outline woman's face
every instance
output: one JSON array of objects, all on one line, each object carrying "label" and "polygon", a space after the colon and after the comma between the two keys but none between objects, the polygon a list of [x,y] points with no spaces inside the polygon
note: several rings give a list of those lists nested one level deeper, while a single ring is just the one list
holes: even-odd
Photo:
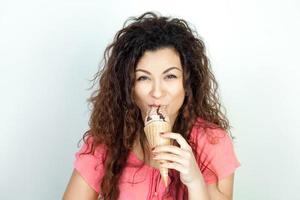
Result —
[{"label": "woman's face", "polygon": [[167,105],[167,111],[169,115],[172,127],[178,114],[178,112],[183,103],[185,95],[183,84],[183,72],[180,59],[178,53],[174,49],[170,48],[165,48],[154,51],[146,51],[139,61],[135,70],[135,74],[134,95],[135,102],[141,111],[144,120],[148,109],[152,105],[156,106],[163,105]]}]

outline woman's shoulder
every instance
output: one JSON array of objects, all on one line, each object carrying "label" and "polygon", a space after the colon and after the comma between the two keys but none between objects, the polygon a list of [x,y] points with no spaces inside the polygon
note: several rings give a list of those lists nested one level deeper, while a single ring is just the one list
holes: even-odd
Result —
[{"label": "woman's shoulder", "polygon": [[240,164],[236,156],[231,136],[227,132],[227,131],[215,125],[211,126],[207,126],[207,123],[210,123],[202,119],[198,119],[194,126],[190,136],[190,142],[194,145],[196,153],[195,156],[200,169],[207,184],[208,183],[213,183],[233,173],[236,168],[240,166]]},{"label": "woman's shoulder", "polygon": [[75,155],[74,168],[88,184],[90,186],[97,192],[99,192],[99,185],[104,175],[104,156],[106,151],[106,147],[105,146],[100,144],[100,145],[95,146],[94,139],[92,136],[88,136],[83,138],[82,142],[81,142],[79,151],[77,151]]},{"label": "woman's shoulder", "polygon": [[80,150],[76,153],[76,157],[82,155],[86,155],[93,156],[96,158],[103,158],[104,154],[106,153],[107,147],[103,144],[98,144],[94,142],[95,140],[93,136],[89,135],[85,137],[84,137],[81,142],[80,146]]},{"label": "woman's shoulder", "polygon": [[190,135],[190,141],[202,146],[205,144],[208,146],[220,146],[231,141],[231,137],[227,131],[217,125],[207,121],[201,118],[197,118],[197,119],[192,128]]}]

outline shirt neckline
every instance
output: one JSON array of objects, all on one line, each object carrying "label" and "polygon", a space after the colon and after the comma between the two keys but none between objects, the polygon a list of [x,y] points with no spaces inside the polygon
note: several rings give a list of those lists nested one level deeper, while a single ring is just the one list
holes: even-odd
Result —
[{"label": "shirt neckline", "polygon": [[133,161],[135,165],[136,164],[142,164],[144,168],[145,167],[148,168],[152,170],[156,170],[158,171],[160,170],[156,168],[151,166],[151,165],[145,163],[143,160],[139,159],[137,155],[131,150],[129,153],[129,161]]}]

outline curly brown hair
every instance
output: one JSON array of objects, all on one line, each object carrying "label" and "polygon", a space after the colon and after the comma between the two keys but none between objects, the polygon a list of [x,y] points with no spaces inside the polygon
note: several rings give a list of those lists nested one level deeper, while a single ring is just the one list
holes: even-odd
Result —
[{"label": "curly brown hair", "polygon": [[[99,83],[99,88],[96,89],[88,100],[92,105],[92,111],[89,123],[90,129],[84,135],[85,140],[87,135],[93,137],[92,151],[94,152],[98,145],[103,144],[107,147],[106,153],[104,159],[105,174],[100,187],[102,197],[113,200],[117,199],[119,194],[118,182],[126,163],[130,151],[132,150],[135,139],[139,139],[145,156],[145,135],[143,129],[143,120],[139,109],[134,101],[133,87],[135,83],[135,69],[139,60],[146,51],[153,51],[168,47],[175,49],[178,53],[183,67],[184,78],[183,83],[186,94],[183,104],[179,111],[172,130],[174,132],[180,133],[188,141],[190,132],[198,117],[203,119],[202,127],[221,128],[229,132],[229,123],[220,104],[217,92],[218,85],[211,69],[209,60],[206,55],[206,51],[204,43],[198,35],[196,31],[192,30],[186,21],[182,19],[160,16],[152,12],[147,12],[138,17],[133,17],[128,19],[121,30],[117,32],[112,43],[106,48],[103,60],[99,70],[95,75],[93,87]],[[174,183],[174,188],[179,185],[178,179]]]}]

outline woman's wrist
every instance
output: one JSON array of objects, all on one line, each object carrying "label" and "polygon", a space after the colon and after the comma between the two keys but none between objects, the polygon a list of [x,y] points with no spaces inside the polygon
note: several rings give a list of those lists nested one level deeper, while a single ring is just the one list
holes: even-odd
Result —
[{"label": "woman's wrist", "polygon": [[199,178],[196,178],[192,181],[190,182],[185,184],[188,189],[199,189],[199,187],[205,187],[205,183],[202,177],[197,177]]},{"label": "woman's wrist", "polygon": [[[201,199],[209,199],[209,197],[206,185],[204,180],[202,176],[200,177],[195,179],[191,182],[186,184],[187,190],[188,188],[188,192],[189,198],[190,200],[200,198],[201,196]],[[195,198],[196,197],[198,198]]]}]

